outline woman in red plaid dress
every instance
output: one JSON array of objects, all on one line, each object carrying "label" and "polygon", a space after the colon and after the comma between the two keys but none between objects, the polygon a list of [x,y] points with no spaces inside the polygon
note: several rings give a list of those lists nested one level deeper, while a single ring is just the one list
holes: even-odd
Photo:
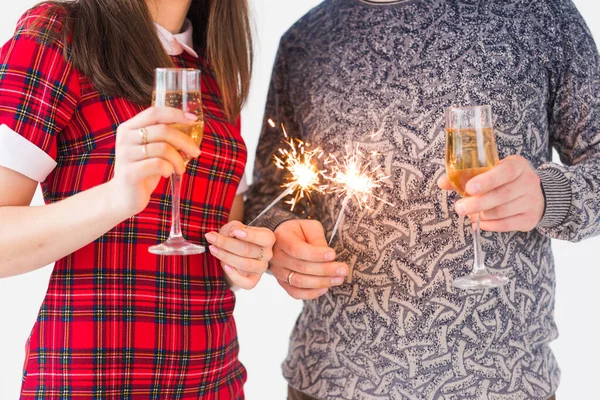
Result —
[{"label": "woman in red plaid dress", "polygon": [[[238,360],[238,344],[232,315],[235,299],[230,286],[255,287],[272,255],[273,234],[269,230],[246,227],[230,218],[241,215],[239,189],[246,161],[246,151],[237,122],[240,108],[248,94],[251,51],[245,0],[127,0],[117,1],[79,0],[73,3],[49,3],[36,6],[22,17],[13,36],[0,50],[0,278],[27,272],[56,261],[45,299],[28,342],[21,397],[41,399],[85,398],[104,399],[242,399],[246,372]],[[147,109],[151,94],[153,69],[168,66],[202,69],[205,131],[200,153],[188,136],[168,127],[170,123],[192,123],[196,117],[174,109]],[[211,251],[199,256],[169,257],[151,255],[147,248],[166,239],[170,225],[169,174],[185,172],[182,185],[182,227],[188,240],[208,246]],[[46,206],[28,207],[38,182],[42,185]],[[194,158],[186,170],[181,153]],[[147,131],[148,146],[144,147],[140,129]]]}]

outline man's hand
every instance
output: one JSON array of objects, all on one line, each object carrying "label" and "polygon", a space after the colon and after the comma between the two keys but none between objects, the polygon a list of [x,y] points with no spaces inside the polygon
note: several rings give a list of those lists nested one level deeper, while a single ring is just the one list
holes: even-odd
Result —
[{"label": "man's hand", "polygon": [[321,223],[313,220],[291,220],[281,224],[275,231],[276,240],[270,265],[271,271],[281,285],[289,295],[296,299],[308,300],[317,298],[326,293],[330,287],[342,284],[348,273],[348,266],[343,263],[335,262],[336,255],[334,250],[328,246]]},{"label": "man's hand", "polygon": [[[528,232],[534,229],[543,217],[545,201],[538,175],[526,159],[520,156],[509,156],[501,161],[497,166],[486,172],[471,179],[466,186],[466,191],[469,197],[459,200],[454,208],[459,215],[476,215],[481,212],[481,229],[488,231],[501,232],[517,231]],[[448,178],[445,174],[438,180],[438,186],[444,190],[455,190]]]}]

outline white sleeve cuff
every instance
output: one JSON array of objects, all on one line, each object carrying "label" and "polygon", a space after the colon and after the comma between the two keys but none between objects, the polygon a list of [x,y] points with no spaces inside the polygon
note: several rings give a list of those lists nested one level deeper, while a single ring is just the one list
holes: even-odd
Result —
[{"label": "white sleeve cuff", "polygon": [[241,179],[237,190],[236,195],[239,195],[244,194],[248,191],[249,187],[247,181],[246,174],[244,174]]},{"label": "white sleeve cuff", "polygon": [[0,166],[5,167],[20,173],[38,182],[43,182],[49,174],[53,171],[57,164],[56,161],[45,152],[34,144],[5,125],[0,125]]}]

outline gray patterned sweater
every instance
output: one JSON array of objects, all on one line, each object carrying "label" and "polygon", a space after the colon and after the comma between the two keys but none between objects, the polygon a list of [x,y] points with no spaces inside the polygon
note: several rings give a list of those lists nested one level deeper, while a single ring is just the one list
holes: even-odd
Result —
[{"label": "gray patterned sweater", "polygon": [[[347,144],[378,151],[378,159],[392,179],[377,193],[394,206],[373,202],[369,211],[350,203],[336,245],[340,259],[349,263],[353,271],[352,282],[333,289],[317,300],[306,302],[292,334],[289,352],[282,372],[292,386],[319,399],[502,400],[548,399],[557,389],[560,372],[549,345],[558,335],[554,320],[555,273],[549,238],[577,241],[600,232],[600,90],[599,55],[588,28],[570,0],[410,0],[378,5],[358,0],[326,0],[295,24],[283,37],[275,65],[265,117],[284,123],[292,135],[340,155]],[[487,266],[512,280],[502,289],[474,292],[453,289],[452,279],[470,273],[473,257],[469,225],[452,211],[457,195],[440,191],[435,183],[444,170],[443,110],[451,105],[491,104],[495,115],[495,132],[501,158],[520,153],[538,169],[546,197],[546,212],[537,230],[526,233],[482,233]],[[281,144],[281,132],[265,125],[258,147],[254,181],[248,196],[248,218],[252,218],[282,191],[283,174],[272,165],[271,155]],[[283,203],[261,220],[262,225],[272,227],[288,219],[312,214],[330,233],[341,202],[335,195],[318,195],[292,215]],[[557,150],[564,165],[552,162],[552,148]],[[372,140],[366,133],[380,129],[384,132]]]}]

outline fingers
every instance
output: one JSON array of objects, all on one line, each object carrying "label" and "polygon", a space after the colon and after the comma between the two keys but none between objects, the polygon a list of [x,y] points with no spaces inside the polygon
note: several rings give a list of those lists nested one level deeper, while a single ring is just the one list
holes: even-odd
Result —
[{"label": "fingers", "polygon": [[[523,156],[510,156],[500,162],[497,166],[486,172],[471,179],[467,184],[466,190],[470,197],[463,198],[457,202],[455,207],[458,214],[463,215],[468,215],[475,221],[478,215],[481,215],[481,229],[496,232],[508,232],[513,231],[528,232],[536,228],[543,216],[545,201],[541,186],[539,177],[536,171]],[[447,185],[446,178],[442,177],[438,183],[442,189]]]},{"label": "fingers", "polygon": [[230,235],[236,238],[245,242],[252,243],[265,248],[270,248],[274,245],[275,241],[275,236],[271,230],[265,228],[249,227],[242,225],[241,227],[237,227],[230,231]]},{"label": "fingers", "polygon": [[[348,268],[347,264],[339,262],[317,263],[299,260],[290,258],[286,263],[280,265],[287,267],[287,269],[304,274],[325,277],[346,277],[348,274]],[[279,256],[278,261],[282,258]]]},{"label": "fingers", "polygon": [[321,289],[325,288],[326,289],[332,286],[338,286],[344,283],[344,277],[322,277],[310,275],[307,275],[299,273],[295,273],[290,276],[291,271],[290,270],[284,279],[278,279],[287,283],[294,287],[306,289]]},{"label": "fingers", "polygon": [[280,281],[286,282],[294,287],[308,289],[317,289],[328,288],[332,286],[338,286],[344,284],[344,277],[340,276],[320,276],[308,275],[296,272],[286,268],[275,268],[271,265],[271,273]]},{"label": "fingers", "polygon": [[533,214],[529,215],[525,214],[520,214],[498,220],[481,220],[480,225],[482,230],[497,232],[512,232],[517,231],[524,232],[528,232],[534,229],[538,222],[536,218]]},{"label": "fingers", "polygon": [[317,246],[324,247],[329,247],[327,242],[322,224],[318,221],[312,220],[301,221],[300,227],[305,237],[307,243]]},{"label": "fingers", "polygon": [[147,145],[137,146],[131,146],[126,150],[124,154],[129,160],[134,162],[154,158],[160,158],[172,164],[176,173],[181,174],[185,173],[186,166],[185,162],[181,154],[168,144],[164,142],[158,143],[151,143]]},{"label": "fingers", "polygon": [[[150,125],[145,128],[147,133],[147,139],[148,143],[159,143],[163,142],[168,144],[173,148],[186,154],[191,158],[199,157],[200,153],[200,149],[192,139],[187,135],[179,130],[174,128],[171,126],[163,124],[159,124],[157,125]],[[139,134],[133,135],[132,133],[134,143],[141,143],[141,139],[139,138]],[[132,131],[134,134],[136,131]]]},{"label": "fingers", "polygon": [[[170,125],[175,123],[188,125],[197,120],[196,116],[177,109],[164,107],[156,107],[145,110],[130,120],[120,125],[117,131],[117,153],[124,153],[129,147],[129,154],[136,161],[142,158],[146,158],[144,152],[149,153],[147,157],[167,155],[167,153],[173,153],[165,146],[167,145],[174,151],[181,152],[189,158],[194,158],[200,155],[200,149],[188,135]],[[140,135],[140,128],[144,128],[145,135],[143,139]],[[175,169],[180,169],[176,162]],[[148,144],[144,147],[144,140]]]},{"label": "fingers", "polygon": [[289,295],[295,299],[300,300],[313,300],[327,293],[327,289],[305,289],[294,287],[283,281],[277,281],[286,291]]},{"label": "fingers", "polygon": [[335,251],[327,246],[322,225],[315,221],[295,220],[285,222],[278,227],[275,232],[277,240],[274,247],[274,253],[271,263],[271,272],[278,280],[281,286],[294,298],[307,300],[317,298],[326,292],[329,287],[343,284],[349,268],[344,263],[332,262],[335,258]]},{"label": "fingers", "polygon": [[318,262],[331,261],[335,259],[335,251],[329,247],[323,246],[316,246],[303,242],[298,241],[294,243],[292,242],[281,243],[280,248],[290,256],[297,259],[308,261]]},{"label": "fingers", "polygon": [[[280,229],[283,225],[283,224],[276,230],[277,246],[289,256],[293,258],[306,261],[319,262],[333,261],[336,256],[335,251],[326,245],[322,245],[318,246],[308,243],[304,232],[306,229],[301,224],[299,227],[299,232],[293,228],[287,229],[289,226],[288,224],[284,229]],[[298,225],[301,221],[292,221]],[[315,234],[312,238],[315,240]]]},{"label": "fingers", "polygon": [[246,227],[243,223],[237,220],[232,220],[225,225],[220,229],[220,233],[225,236],[234,237],[231,232],[238,229],[245,229]]},{"label": "fingers", "polygon": [[258,282],[263,273],[268,269],[268,263],[272,257],[272,246],[275,240],[274,235],[270,230],[263,228],[249,229],[238,221],[232,221],[221,228],[221,232],[210,232],[205,235],[206,239],[210,243],[209,250],[211,254],[220,260],[229,279],[233,285],[246,289],[252,289]]},{"label": "fingers", "polygon": [[269,262],[272,257],[272,244],[264,247],[253,243],[249,243],[235,237],[228,237],[215,232],[210,232],[205,235],[208,242],[218,248],[241,257],[256,259],[260,258],[260,261]]},{"label": "fingers", "polygon": [[482,220],[497,220],[506,218],[523,213],[527,210],[526,196],[522,196],[505,204],[502,204],[494,208],[484,211],[481,216]]},{"label": "fingers", "polygon": [[501,161],[498,165],[486,172],[473,178],[467,183],[466,188],[467,193],[472,196],[487,193],[519,178],[521,175],[529,165],[526,159],[520,156],[509,156]]},{"label": "fingers", "polygon": [[245,242],[255,244],[261,247],[272,247],[274,244],[276,239],[274,234],[270,229],[250,226],[247,226],[238,221],[232,221],[221,228],[221,234],[230,237],[234,237]]},{"label": "fingers", "polygon": [[460,215],[466,215],[475,214],[496,208],[501,205],[512,201],[524,195],[528,188],[517,183],[511,182],[492,191],[482,195],[472,197],[464,198],[458,201],[455,206],[456,212]]},{"label": "fingers", "polygon": [[[349,272],[349,268],[346,264],[337,262],[319,263],[309,262],[292,258],[280,249],[276,248],[271,264],[271,272],[278,280],[287,282],[296,287],[311,289],[326,288],[342,284]],[[291,275],[291,282],[288,282],[291,272],[295,272]]]},{"label": "fingers", "polygon": [[268,266],[268,262],[261,260],[243,257],[212,245],[209,248],[210,253],[221,261],[226,265],[230,266],[235,269],[251,274],[255,274],[260,275],[265,272]]},{"label": "fingers", "polygon": [[145,178],[154,176],[159,175],[165,178],[169,178],[174,172],[174,168],[171,163],[159,158],[152,158],[144,160],[135,163],[129,168],[125,172],[130,176],[128,177],[129,181],[134,182],[135,181],[134,176],[140,176]]},{"label": "fingers", "polygon": [[128,129],[135,130],[142,128],[146,128],[153,125],[162,124],[173,124],[177,123],[182,124],[189,124],[198,120],[198,116],[190,113],[186,113],[179,109],[168,107],[150,107],[123,124],[121,125]]},{"label": "fingers", "polygon": [[251,274],[246,274],[235,269],[228,265],[224,265],[223,268],[233,286],[243,288],[241,289],[249,290],[253,289],[258,283],[260,279],[261,275]]},{"label": "fingers", "polygon": [[455,189],[450,180],[446,174],[444,174],[438,179],[437,184],[440,189],[445,190],[451,191],[455,190]]}]

